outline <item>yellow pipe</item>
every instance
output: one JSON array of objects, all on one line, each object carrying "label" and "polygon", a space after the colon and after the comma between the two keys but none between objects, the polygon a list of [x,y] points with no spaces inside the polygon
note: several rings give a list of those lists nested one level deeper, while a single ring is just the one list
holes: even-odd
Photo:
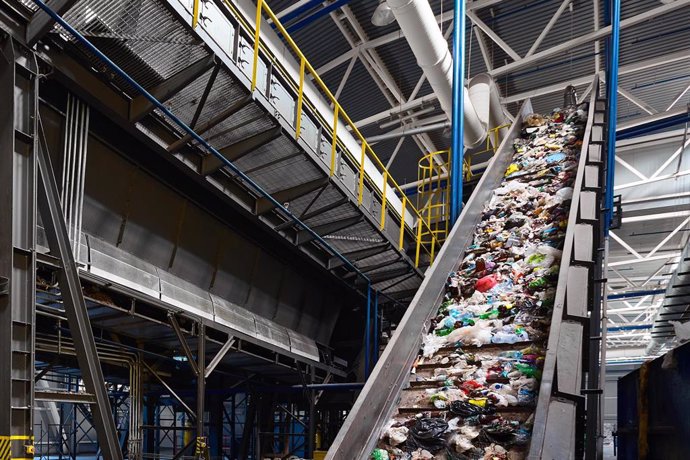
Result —
[{"label": "yellow pipe", "polygon": [[382,201],[381,208],[380,225],[380,229],[383,230],[385,229],[387,196],[386,198],[388,177],[388,173],[386,170],[383,175],[383,186]]},{"label": "yellow pipe", "polygon": [[192,27],[194,29],[197,27],[199,18],[199,10],[200,0],[193,0]]},{"label": "yellow pipe", "polygon": [[415,263],[415,267],[419,267],[420,250],[421,240],[421,223],[418,219],[418,227],[416,241],[416,248]]},{"label": "yellow pipe", "polygon": [[262,15],[261,13],[264,2],[263,0],[257,0],[257,9],[256,14],[254,51],[253,62],[251,89],[252,93],[256,89],[257,79],[257,72],[259,56],[260,32],[260,26]]},{"label": "yellow pipe", "polygon": [[298,95],[296,121],[296,139],[299,139],[301,134],[301,121],[302,115],[303,95],[303,91],[305,75],[305,59],[306,58],[302,57],[300,65],[300,79],[299,84]]},{"label": "yellow pipe", "polygon": [[358,201],[358,205],[362,206],[361,205],[363,201],[364,174],[364,166],[366,153],[367,143],[363,141],[362,145],[361,158],[359,172],[359,180]]},{"label": "yellow pipe", "polygon": [[331,149],[330,174],[330,176],[333,176],[335,171],[336,150],[337,146],[337,130],[339,114],[339,110],[340,106],[336,104],[334,114],[333,129]]},{"label": "yellow pipe", "polygon": [[403,249],[404,240],[405,222],[405,214],[407,202],[407,197],[405,194],[403,197],[401,213],[401,221],[399,239],[399,250]]}]

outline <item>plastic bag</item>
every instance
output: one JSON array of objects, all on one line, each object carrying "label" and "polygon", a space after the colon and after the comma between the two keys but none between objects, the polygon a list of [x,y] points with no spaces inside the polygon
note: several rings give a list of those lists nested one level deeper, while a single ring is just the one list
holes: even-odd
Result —
[{"label": "plastic bag", "polygon": [[475,289],[478,291],[483,293],[488,291],[498,284],[498,279],[497,275],[493,274],[492,275],[488,275],[481,278],[476,282]]},{"label": "plastic bag", "polygon": [[397,446],[403,443],[407,440],[408,436],[409,430],[405,425],[400,427],[393,427],[389,428],[386,432],[386,436],[388,437],[390,445],[393,446]]},{"label": "plastic bag", "polygon": [[680,342],[683,343],[690,340],[690,321],[683,323],[676,321],[669,321],[670,324],[673,325],[675,333]]},{"label": "plastic bag", "polygon": [[445,337],[448,344],[460,343],[467,345],[481,346],[491,342],[491,327],[488,321],[478,321],[472,326],[462,327],[454,330]]},{"label": "plastic bag", "polygon": [[423,341],[423,356],[427,358],[433,355],[441,348],[446,344],[446,337],[440,336],[433,334],[429,334],[424,336]]},{"label": "plastic bag", "polygon": [[448,423],[444,420],[440,418],[422,418],[417,420],[413,427],[409,431],[409,436],[407,440],[407,447],[413,449],[425,449],[434,454],[445,447],[445,438],[444,434],[448,427]]},{"label": "plastic bag", "polygon": [[474,416],[491,414],[494,412],[493,408],[489,406],[483,407],[478,406],[465,401],[451,401],[449,408],[449,412],[454,415],[464,418],[472,417]]},{"label": "plastic bag", "polygon": [[388,452],[384,449],[376,449],[372,452],[371,459],[374,460],[388,460],[389,458]]}]

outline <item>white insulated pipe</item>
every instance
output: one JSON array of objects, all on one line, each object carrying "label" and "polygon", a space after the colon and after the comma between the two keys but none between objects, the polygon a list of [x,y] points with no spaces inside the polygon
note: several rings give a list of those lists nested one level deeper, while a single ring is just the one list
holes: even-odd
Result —
[{"label": "white insulated pipe", "polygon": [[[438,25],[428,0],[386,0],[391,9],[417,60],[438,99],[443,110],[450,120],[452,118],[452,84],[453,62],[451,53]],[[473,148],[486,138],[488,127],[488,121],[483,123],[476,111],[467,88],[464,87],[464,146]]]}]

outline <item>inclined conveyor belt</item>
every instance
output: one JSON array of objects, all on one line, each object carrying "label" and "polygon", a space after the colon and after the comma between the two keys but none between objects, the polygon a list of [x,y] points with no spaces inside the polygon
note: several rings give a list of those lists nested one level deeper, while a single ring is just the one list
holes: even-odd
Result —
[{"label": "inclined conveyor belt", "polygon": [[595,81],[589,102],[543,116],[532,115],[531,102],[527,101],[480,182],[364,388],[328,454],[328,459],[379,458],[486,458],[574,458],[582,447],[586,397],[581,390],[588,364],[589,311],[595,303],[597,247],[599,241],[598,204],[602,170],[603,106],[596,98],[598,87]]}]

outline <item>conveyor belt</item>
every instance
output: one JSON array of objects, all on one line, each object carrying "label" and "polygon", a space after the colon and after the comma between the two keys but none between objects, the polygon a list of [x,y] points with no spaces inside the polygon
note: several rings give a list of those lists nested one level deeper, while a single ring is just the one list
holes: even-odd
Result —
[{"label": "conveyor belt", "polygon": [[[597,206],[601,175],[602,119],[596,99],[598,88],[595,81],[587,115],[587,121],[578,134],[582,140],[582,152],[572,166],[569,179],[561,180],[544,177],[544,184],[559,184],[544,190],[552,194],[565,187],[573,187],[572,198],[546,214],[562,213],[553,224],[568,223],[551,234],[540,233],[525,240],[532,249],[541,245],[557,246],[562,252],[561,262],[551,261],[545,286],[526,287],[492,299],[470,300],[477,278],[491,273],[471,273],[466,256],[477,251],[475,231],[484,230],[490,213],[484,212],[496,189],[521,176],[518,182],[528,182],[540,174],[533,171],[525,175],[510,164],[519,161],[513,146],[523,132],[523,119],[533,111],[527,101],[454,227],[436,262],[429,271],[393,338],[373,372],[328,454],[327,459],[368,458],[375,447],[383,448],[391,457],[404,458],[417,449],[412,458],[422,458],[421,443],[412,435],[419,418],[452,425],[442,435],[443,446],[431,450],[442,455],[445,448],[455,458],[482,458],[485,453],[500,454],[502,449],[489,446],[502,444],[518,458],[573,458],[582,447],[585,397],[581,385],[587,364],[588,310],[592,309],[598,228]],[[447,333],[437,321],[447,315],[446,307],[463,312],[471,304],[490,304],[502,307],[487,318],[476,309],[473,320],[491,331],[489,336],[478,334],[480,328],[467,322],[465,329],[474,331],[459,341],[452,340],[425,358],[420,350],[429,338]],[[515,386],[512,401],[487,394],[489,387],[511,386],[519,378],[523,385]],[[518,343],[492,343],[503,324],[520,338]],[[523,212],[535,221],[538,213],[508,206],[506,217]],[[480,405],[490,408],[484,416],[472,417],[466,412]],[[462,447],[453,438],[464,426],[468,428]],[[398,429],[399,439],[390,439],[390,426]],[[497,316],[506,321],[492,325],[485,322]],[[529,379],[535,370],[542,383]],[[534,302],[535,306],[518,305],[526,299]],[[551,137],[553,144],[563,144],[563,139]],[[506,312],[506,305],[522,313]],[[538,224],[549,227],[548,215],[541,214],[548,221]],[[504,275],[503,280],[516,277],[514,273]],[[453,400],[464,401],[465,405],[451,404]],[[476,371],[492,367],[488,374]],[[448,282],[457,278],[459,286]],[[525,280],[533,275],[525,271]],[[471,390],[477,382],[480,390]]]}]

